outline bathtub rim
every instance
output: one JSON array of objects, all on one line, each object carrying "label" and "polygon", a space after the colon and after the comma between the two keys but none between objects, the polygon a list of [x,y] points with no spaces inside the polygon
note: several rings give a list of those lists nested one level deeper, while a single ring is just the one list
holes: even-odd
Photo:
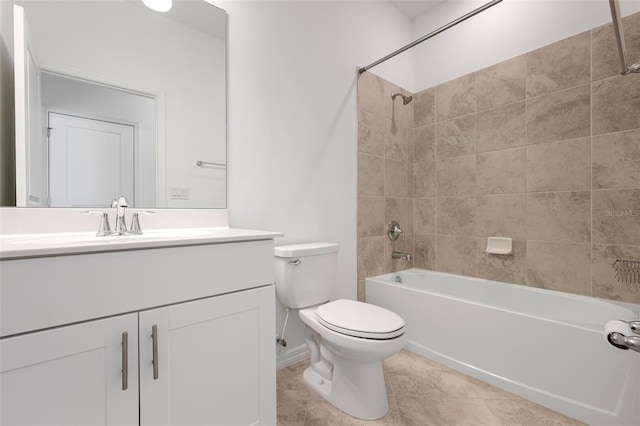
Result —
[{"label": "bathtub rim", "polygon": [[626,318],[611,318],[612,320],[616,319],[628,321],[640,318],[640,304],[636,304],[620,301],[547,289],[469,276],[414,267],[412,268],[365,278],[365,289],[367,281],[377,281],[387,285],[420,291],[454,300],[477,304],[506,312],[513,313],[551,322],[558,323],[591,331],[602,333],[604,324],[578,324],[561,320],[523,312],[500,305],[487,303],[469,298],[465,298],[428,289],[416,287],[400,282],[395,282],[394,277],[400,273],[414,273],[427,275],[431,274],[462,278],[462,279],[485,283],[493,283],[505,286],[520,291],[549,295],[580,302],[595,303],[599,306],[613,305],[629,311],[625,313]]}]

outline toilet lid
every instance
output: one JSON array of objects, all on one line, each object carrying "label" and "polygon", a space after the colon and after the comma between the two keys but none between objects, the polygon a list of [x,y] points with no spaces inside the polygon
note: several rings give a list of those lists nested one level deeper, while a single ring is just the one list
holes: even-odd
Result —
[{"label": "toilet lid", "polygon": [[404,331],[405,322],[400,316],[386,309],[375,305],[344,299],[334,301],[324,304],[318,307],[317,312],[319,322],[326,327],[334,331],[356,337],[360,337],[372,339],[391,339],[402,335]]}]

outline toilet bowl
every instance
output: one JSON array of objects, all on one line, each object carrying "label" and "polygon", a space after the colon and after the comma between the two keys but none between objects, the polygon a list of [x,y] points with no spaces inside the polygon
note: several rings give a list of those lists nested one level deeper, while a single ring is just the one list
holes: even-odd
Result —
[{"label": "toilet bowl", "polygon": [[[393,327],[360,327],[352,323],[349,328],[339,331],[346,323],[336,327],[327,326],[325,321],[318,311],[328,307],[337,312],[342,308],[347,315],[354,312],[354,308],[364,308],[367,312],[377,311],[386,316],[396,315],[387,310],[376,306],[349,300],[339,300],[327,304],[300,310],[299,315],[306,326],[305,333],[305,341],[311,353],[311,365],[305,371],[303,376],[305,383],[339,409],[355,417],[367,420],[374,420],[383,417],[388,411],[388,403],[382,365],[382,361],[396,353],[404,347],[406,340],[404,332],[404,321],[398,316],[388,324]],[[384,322],[378,321],[379,326]]]},{"label": "toilet bowl", "polygon": [[388,403],[381,361],[396,353],[405,346],[404,320],[389,310],[370,304],[344,299],[328,302],[333,292],[337,260],[338,244],[322,242],[282,246],[275,247],[276,267],[276,293],[281,303],[288,308],[300,309],[298,314],[305,325],[305,342],[310,352],[310,365],[302,375],[308,386],[338,408],[350,415],[367,420],[373,420],[383,417],[388,411]]}]

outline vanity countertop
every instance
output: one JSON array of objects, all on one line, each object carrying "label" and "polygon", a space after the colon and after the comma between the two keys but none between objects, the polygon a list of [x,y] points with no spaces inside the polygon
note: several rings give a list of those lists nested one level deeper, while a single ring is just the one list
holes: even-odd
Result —
[{"label": "vanity countertop", "polygon": [[283,236],[283,233],[224,227],[208,227],[202,228],[162,229],[145,231],[143,235],[134,235],[97,237],[94,232],[78,232],[30,234],[13,234],[0,236],[0,260],[63,255],[79,254],[114,251],[195,245],[225,243],[271,239]]}]

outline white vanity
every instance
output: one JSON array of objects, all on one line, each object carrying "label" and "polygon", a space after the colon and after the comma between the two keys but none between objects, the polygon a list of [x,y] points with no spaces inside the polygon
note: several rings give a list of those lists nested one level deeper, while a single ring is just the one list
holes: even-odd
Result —
[{"label": "white vanity", "polygon": [[[9,44],[0,73],[3,81],[15,81],[13,100],[7,87],[7,105],[14,100],[16,138],[6,142],[15,148],[15,171],[3,167],[0,179],[15,195],[15,205],[34,208],[0,208],[0,425],[190,425],[251,425],[276,423],[275,372],[275,311],[273,239],[282,234],[229,228],[226,209],[227,13],[205,1],[175,2],[173,14],[162,15],[132,1],[88,2],[21,2],[1,1],[2,39]],[[125,195],[141,216],[143,235],[96,236],[99,218],[68,206],[108,206],[115,195],[119,219],[124,219]],[[143,218],[143,208],[164,208]],[[12,118],[0,115],[0,128]],[[129,215],[130,232],[138,229]]]},{"label": "white vanity", "polygon": [[205,229],[155,230],[142,237],[113,237],[110,241],[87,237],[87,233],[55,234],[6,234],[6,214],[3,218],[0,267],[0,424],[40,424],[179,425],[196,424],[223,425],[276,424],[275,379],[275,307],[273,250],[275,233],[232,229],[222,226]]}]

